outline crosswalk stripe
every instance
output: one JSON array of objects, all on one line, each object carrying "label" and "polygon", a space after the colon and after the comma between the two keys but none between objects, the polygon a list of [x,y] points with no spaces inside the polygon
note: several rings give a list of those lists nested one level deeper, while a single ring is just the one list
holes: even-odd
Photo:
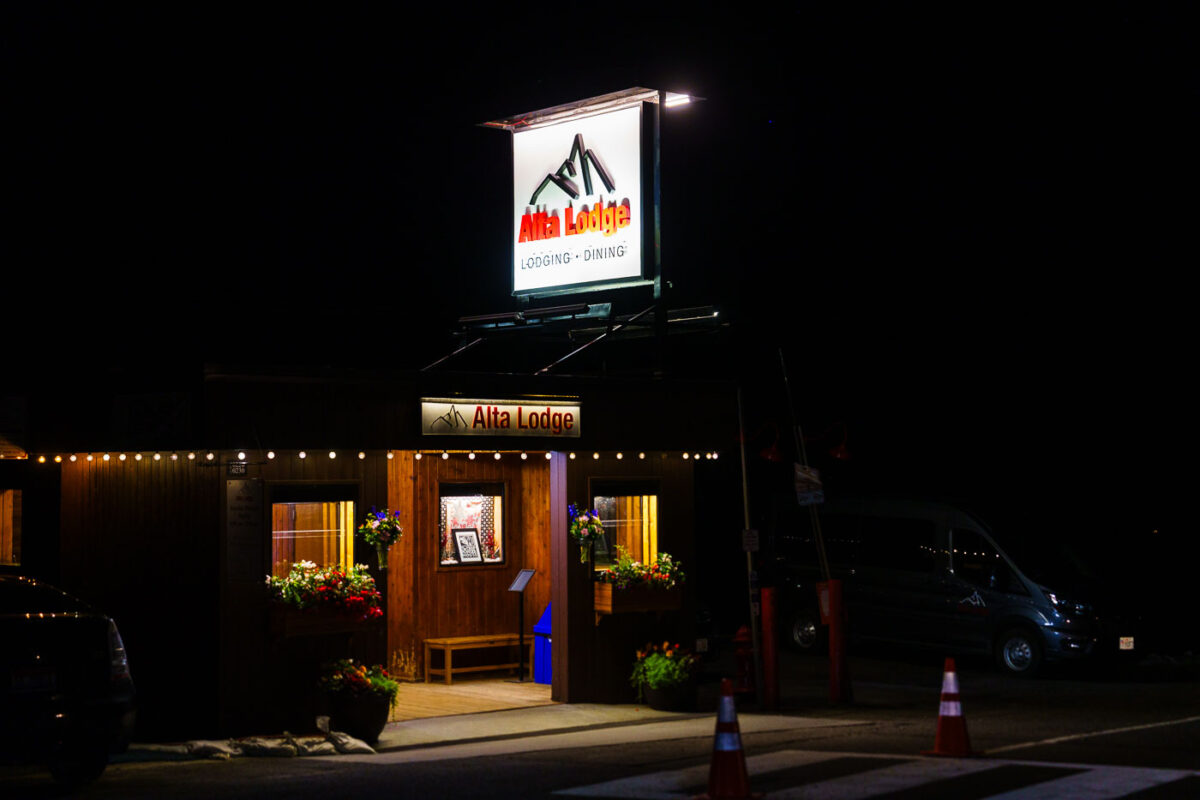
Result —
[{"label": "crosswalk stripe", "polygon": [[1194,774],[1185,771],[1173,770],[1108,766],[1100,769],[1090,769],[1077,774],[992,796],[988,800],[1060,800],[1064,798],[1086,798],[1090,800],[1114,800],[1142,790],[1176,781]]},{"label": "crosswalk stripe", "polygon": [[[896,755],[786,750],[747,757],[752,790],[772,781],[771,773],[794,771],[828,762],[854,759],[861,763],[852,774],[794,786],[779,785],[787,780],[786,775],[778,775],[768,796],[774,800],[866,800],[879,797],[940,796],[947,791],[988,800],[1058,800],[1062,798],[1086,798],[1090,800],[1114,800],[1144,792],[1170,791],[1172,782],[1178,782],[1181,789],[1200,780],[1200,773],[1184,770],[1088,765],[990,759],[947,759],[901,756],[905,762],[874,768],[870,762],[895,761]],[[695,794],[696,788],[705,786],[710,766],[706,764],[636,776],[558,791],[556,795],[654,800],[679,800]],[[982,773],[993,773],[995,781]],[[826,775],[838,772],[825,769]]]},{"label": "crosswalk stripe", "polygon": [[843,778],[779,790],[771,794],[772,798],[803,800],[810,798],[820,798],[824,800],[863,800],[879,794],[898,791],[922,785],[931,781],[984,771],[995,765],[990,762],[975,760],[953,760],[939,759],[935,761],[916,760],[870,772],[870,780]]},{"label": "crosswalk stripe", "polygon": [[[592,785],[558,791],[554,794],[590,797],[637,798],[644,800],[677,800],[681,797],[690,797],[690,787],[706,785],[708,778],[709,764],[630,777]],[[805,751],[779,751],[746,758],[747,768],[751,774],[771,772],[803,764],[825,761],[838,755],[834,754]]]}]

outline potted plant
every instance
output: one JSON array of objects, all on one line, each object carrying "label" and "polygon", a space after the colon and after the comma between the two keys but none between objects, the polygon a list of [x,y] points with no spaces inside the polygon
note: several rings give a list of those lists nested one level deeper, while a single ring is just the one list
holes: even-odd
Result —
[{"label": "potted plant", "polygon": [[617,559],[614,566],[594,571],[594,608],[597,624],[603,615],[629,612],[674,610],[680,608],[682,601],[679,589],[685,578],[681,565],[669,553],[659,553],[653,564],[643,564],[633,559],[625,548],[618,545],[616,549]]},{"label": "potted plant", "polygon": [[324,666],[318,684],[323,693],[331,730],[341,731],[369,743],[376,742],[385,725],[398,693],[399,685],[381,665],[365,665],[350,659],[340,659]]},{"label": "potted plant", "polygon": [[380,511],[373,505],[363,524],[358,528],[358,532],[367,543],[375,545],[380,570],[387,570],[387,550],[403,536],[403,530],[399,523],[399,511],[390,512],[386,508]]},{"label": "potted plant", "polygon": [[603,525],[596,510],[587,511],[587,510],[580,511],[575,504],[568,504],[568,511],[570,519],[568,531],[569,536],[579,544],[581,564],[589,561],[592,545],[603,536]]},{"label": "potted plant", "polygon": [[650,644],[638,652],[630,678],[631,685],[636,689],[638,702],[644,702],[655,709],[673,711],[688,711],[696,709],[697,687],[694,679],[698,661],[695,656],[682,650],[679,644],[672,645],[666,640],[661,646]]},{"label": "potted plant", "polygon": [[292,564],[287,577],[267,576],[266,584],[277,611],[272,613],[272,623],[279,635],[288,636],[335,630],[352,630],[360,626],[363,620],[382,618],[381,595],[365,565],[353,565],[344,569],[337,566],[320,567],[310,560]]}]

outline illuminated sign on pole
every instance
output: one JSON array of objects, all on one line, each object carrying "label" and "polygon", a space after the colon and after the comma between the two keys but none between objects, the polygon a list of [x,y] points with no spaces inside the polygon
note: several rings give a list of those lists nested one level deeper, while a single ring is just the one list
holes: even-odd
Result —
[{"label": "illuminated sign on pole", "polygon": [[641,166],[642,107],[638,104],[592,116],[572,118],[555,124],[513,132],[514,197],[513,232],[513,290],[516,295],[559,287],[641,279],[643,222]]}]

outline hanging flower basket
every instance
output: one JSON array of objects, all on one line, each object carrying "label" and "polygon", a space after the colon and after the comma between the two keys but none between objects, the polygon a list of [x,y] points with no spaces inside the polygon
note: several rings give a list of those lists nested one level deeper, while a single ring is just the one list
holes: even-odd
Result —
[{"label": "hanging flower basket", "polygon": [[387,554],[390,547],[402,538],[404,532],[399,523],[400,510],[392,512],[387,509],[378,510],[373,505],[364,522],[357,530],[366,542],[375,546],[379,569],[385,571],[388,567]]},{"label": "hanging flower basket", "polygon": [[596,510],[581,510],[574,504],[569,504],[568,511],[570,517],[568,535],[580,545],[580,563],[588,563],[595,543],[603,537],[603,525]]}]

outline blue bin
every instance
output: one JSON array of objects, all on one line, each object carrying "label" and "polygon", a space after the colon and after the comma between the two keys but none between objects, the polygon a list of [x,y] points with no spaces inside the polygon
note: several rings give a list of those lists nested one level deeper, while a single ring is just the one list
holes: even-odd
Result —
[{"label": "blue bin", "polygon": [[552,616],[551,612],[552,604],[548,605],[533,629],[535,635],[533,675],[535,683],[546,684],[552,684],[552,658],[551,654],[552,634]]}]

